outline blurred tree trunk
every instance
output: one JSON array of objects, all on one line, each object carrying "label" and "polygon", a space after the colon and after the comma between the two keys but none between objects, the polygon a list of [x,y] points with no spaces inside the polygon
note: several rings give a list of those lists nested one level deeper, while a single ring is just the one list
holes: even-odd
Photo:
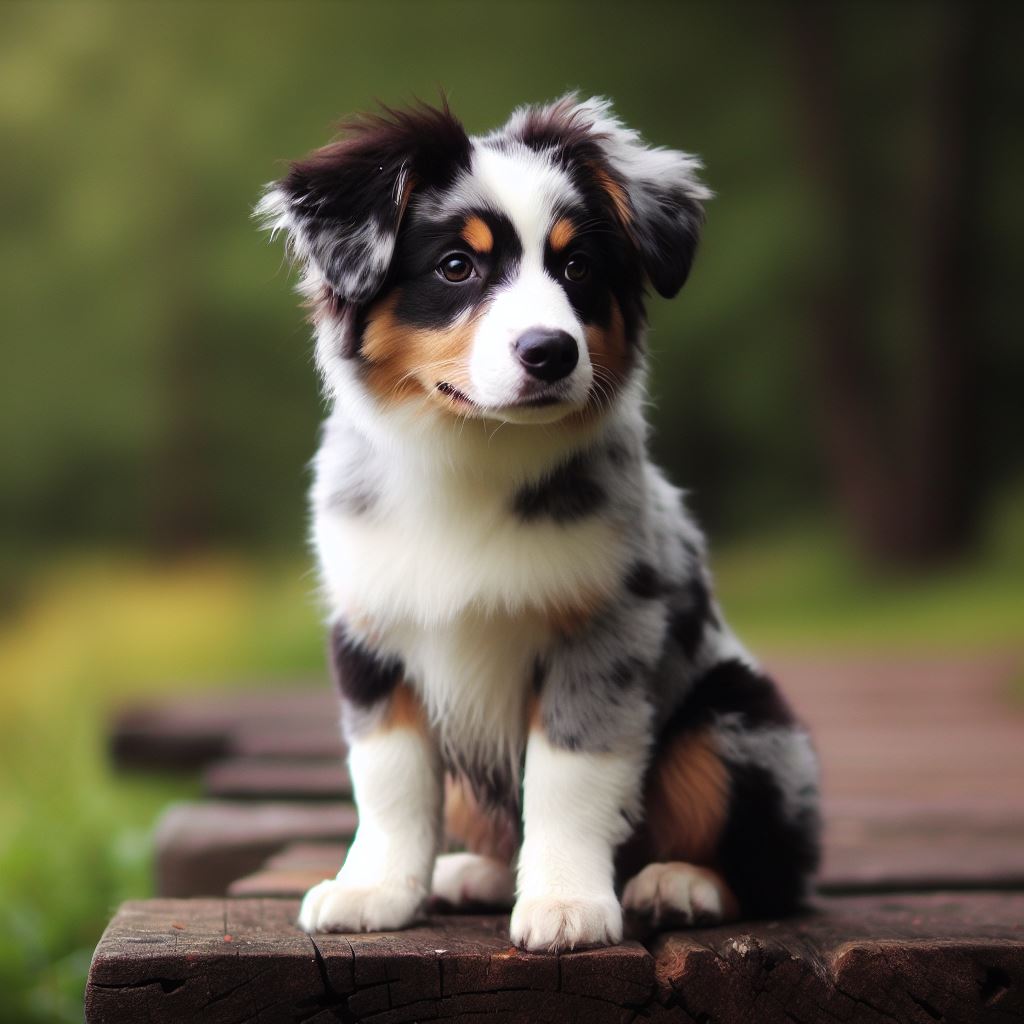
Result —
[{"label": "blurred tree trunk", "polygon": [[[885,204],[857,175],[858,157],[846,106],[836,7],[799,1],[791,7],[791,27],[802,139],[812,179],[824,206],[834,250],[824,263],[813,301],[813,371],[828,462],[841,508],[858,544],[875,564],[904,567],[931,565],[961,554],[976,538],[980,497],[975,467],[977,425],[975,356],[972,198],[978,152],[979,85],[983,72],[982,22],[985,5],[953,2],[940,8],[933,53],[907,56],[926,69],[921,107],[927,145],[918,173],[905,183],[910,198]],[[882,329],[872,305],[868,270],[884,233],[879,228],[912,230],[917,289],[912,303],[914,323],[906,342],[910,355],[895,393],[885,387],[885,371],[874,336]],[[859,142],[876,150],[867,157],[888,161],[884,136]],[[900,178],[890,164],[887,181]]]}]

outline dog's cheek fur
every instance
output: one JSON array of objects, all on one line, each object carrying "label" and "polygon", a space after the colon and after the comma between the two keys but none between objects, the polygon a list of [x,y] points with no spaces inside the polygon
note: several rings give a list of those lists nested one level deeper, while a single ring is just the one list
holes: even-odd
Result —
[{"label": "dog's cheek fur", "polygon": [[606,326],[594,324],[588,325],[585,330],[585,337],[591,361],[594,368],[595,380],[590,408],[597,410],[607,407],[628,377],[634,365],[636,353],[635,347],[630,345],[627,338],[621,308],[614,298],[611,303],[609,322]]},{"label": "dog's cheek fur", "polygon": [[468,390],[468,362],[476,326],[476,315],[455,327],[434,329],[409,326],[395,314],[402,295],[397,289],[372,307],[367,316],[360,348],[367,387],[383,407],[394,406],[414,396],[426,397],[451,410],[452,402],[437,391],[436,385],[444,380],[462,391]]}]

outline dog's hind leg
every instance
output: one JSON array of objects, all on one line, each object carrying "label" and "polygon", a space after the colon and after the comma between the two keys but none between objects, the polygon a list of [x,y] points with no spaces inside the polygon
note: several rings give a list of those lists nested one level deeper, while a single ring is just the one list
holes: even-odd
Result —
[{"label": "dog's hind leg", "polygon": [[441,854],[436,861],[432,883],[432,899],[450,907],[461,908],[466,907],[511,908],[514,900],[515,880],[511,864],[518,842],[517,818],[501,807],[485,807],[477,800],[468,781],[463,776],[447,775],[446,780],[445,809],[445,827],[449,841],[458,846],[465,847],[464,851]]},{"label": "dog's hind leg", "polygon": [[454,852],[440,855],[435,864],[432,883],[432,898],[447,906],[458,908],[511,908],[514,901],[515,877],[510,864],[499,859],[469,852]]},{"label": "dog's hind leg", "polygon": [[737,901],[721,875],[713,869],[678,861],[649,864],[625,884],[622,899],[624,912],[643,918],[655,927],[663,928],[696,924],[712,924],[735,918],[738,913]]}]

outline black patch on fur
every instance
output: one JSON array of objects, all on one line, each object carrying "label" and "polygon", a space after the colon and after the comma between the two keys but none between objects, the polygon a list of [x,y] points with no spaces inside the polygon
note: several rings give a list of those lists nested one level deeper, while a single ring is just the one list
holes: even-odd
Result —
[{"label": "black patch on fur", "polygon": [[[465,311],[480,304],[492,290],[513,277],[522,257],[522,243],[507,216],[486,210],[473,210],[434,221],[414,214],[400,232],[397,250],[386,285],[387,289],[397,288],[399,292],[394,314],[398,319],[413,326],[437,329],[448,327]],[[453,252],[463,252],[472,257],[479,275],[459,283],[450,283],[438,274],[436,268],[443,258]],[[490,253],[475,253],[461,234],[468,217],[478,217],[486,223],[492,234],[493,245]]]},{"label": "black patch on fur", "polygon": [[600,509],[608,498],[600,483],[593,479],[588,461],[582,455],[578,454],[539,481],[525,485],[514,495],[513,508],[518,518],[525,522],[534,522],[547,518],[559,523],[567,523],[592,515]]},{"label": "black patch on fur", "polygon": [[[548,240],[545,246],[544,263],[549,275],[556,280],[565,292],[570,303],[583,323],[605,328],[611,323],[612,298],[621,289],[623,260],[622,243],[602,218],[596,219],[592,211],[585,207],[572,215],[563,213],[555,219],[569,219],[576,227],[576,232],[570,244],[562,250],[555,251]],[[572,281],[566,277],[566,268],[570,260],[584,258],[590,271],[582,281]]]},{"label": "black patch on fur", "polygon": [[543,688],[545,678],[546,670],[545,666],[541,658],[537,657],[534,662],[531,684],[532,684],[532,691],[535,695],[539,695]]},{"label": "black patch on fur", "polygon": [[[440,109],[423,104],[402,111],[383,107],[383,113],[363,115],[340,126],[345,137],[294,163],[279,187],[288,195],[290,209],[321,271],[342,301],[366,302],[379,290],[388,268],[373,277],[358,273],[369,255],[367,227],[382,235],[397,234],[411,188],[447,188],[461,169],[469,168],[471,143],[460,122],[452,115],[445,102]],[[353,273],[360,285],[352,287]]]},{"label": "black patch on fur", "polygon": [[693,660],[698,652],[707,626],[717,622],[707,587],[701,580],[695,578],[684,587],[682,595],[686,600],[685,606],[672,610],[669,623],[669,633],[689,660]]},{"label": "black patch on fur", "polygon": [[641,561],[634,564],[631,568],[626,578],[625,585],[628,591],[635,596],[647,600],[653,599],[662,595],[665,591],[661,580],[654,568],[649,563]]},{"label": "black patch on fur", "polygon": [[756,765],[726,762],[730,774],[731,796],[727,820],[717,849],[717,863],[745,916],[770,917],[788,914],[800,909],[806,895],[806,882],[820,862],[820,820],[816,811],[809,810],[795,821],[786,815],[781,791],[770,772]]},{"label": "black patch on fur", "polygon": [[716,664],[697,679],[682,705],[673,716],[674,721],[687,728],[696,728],[709,723],[719,716],[727,714],[738,714],[742,716],[744,727],[751,728],[762,726],[793,726],[797,721],[788,703],[770,678],[734,658]]},{"label": "black patch on fur", "polygon": [[374,705],[390,695],[401,679],[404,671],[401,661],[395,658],[383,659],[373,654],[349,637],[343,624],[333,626],[329,640],[329,660],[332,676],[343,698],[357,706],[365,708]]}]

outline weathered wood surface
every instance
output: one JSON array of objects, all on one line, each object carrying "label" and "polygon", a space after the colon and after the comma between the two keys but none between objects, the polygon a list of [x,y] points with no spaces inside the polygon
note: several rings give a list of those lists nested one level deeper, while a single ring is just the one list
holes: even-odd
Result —
[{"label": "weathered wood surface", "polygon": [[309,757],[336,756],[342,752],[337,702],[328,685],[297,684],[294,689],[234,692],[215,695],[181,695],[128,708],[115,718],[108,745],[113,762],[121,768],[167,771],[194,771],[218,759],[238,755]]},{"label": "weathered wood surface", "polygon": [[203,772],[203,788],[206,795],[213,798],[240,800],[289,800],[310,801],[331,800],[340,801],[351,797],[351,784],[343,757],[290,759],[265,757],[230,758],[210,764]]},{"label": "weathered wood surface", "polygon": [[813,732],[822,762],[826,793],[832,798],[987,799],[1016,800],[1024,790],[1024,706],[1008,697],[1009,684],[1024,668],[1024,650],[991,654],[912,656],[891,653],[868,655],[773,656],[765,661]]},{"label": "weathered wood surface", "polygon": [[[827,795],[837,798],[959,798],[1014,799],[1024,790],[1024,707],[1015,708],[1006,701],[1006,682],[1020,671],[1024,656],[1020,653],[956,657],[849,656],[774,656],[766,662],[813,731],[822,758]],[[332,688],[322,680],[289,690],[235,692],[217,696],[182,695],[130,709],[115,722],[109,746],[116,762],[126,767],[192,770],[229,756],[338,757],[342,748],[337,728],[338,709]]]},{"label": "weathered wood surface", "polygon": [[299,898],[317,882],[336,875],[345,858],[347,847],[345,843],[317,842],[302,842],[290,844],[269,858],[257,871],[233,881],[228,887],[227,894],[232,897],[286,898]]},{"label": "weathered wood surface", "polygon": [[[1018,801],[971,801],[960,799],[918,801],[896,800],[836,800],[826,803],[826,835],[824,865],[819,878],[819,890],[831,894],[842,893],[944,889],[1024,889],[1024,794]],[[225,891],[232,895],[297,897],[322,878],[334,876],[342,861],[344,846],[338,842],[288,844],[287,840],[251,874],[243,872]],[[176,895],[201,895],[203,891],[181,882]]]},{"label": "weathered wood surface", "polygon": [[162,896],[223,895],[233,881],[260,868],[271,855],[297,840],[346,840],[354,834],[356,819],[354,807],[346,804],[311,804],[212,801],[171,805],[161,818],[155,832],[156,890]]},{"label": "weathered wood surface", "polygon": [[283,900],[159,900],[124,904],[95,952],[86,998],[88,1024],[189,1021],[199,1024],[292,1021],[369,1021],[390,1024],[419,1021],[586,1022],[670,1021],[691,1024],[785,1024],[819,1022],[850,1024],[1017,1022],[1024,1018],[1024,895],[999,893],[904,895],[823,899],[815,912],[790,921],[748,923],[656,937],[647,948],[634,940],[616,948],[550,956],[524,954],[509,946],[506,917],[437,917],[404,933],[307,937],[293,927],[297,903]]}]

